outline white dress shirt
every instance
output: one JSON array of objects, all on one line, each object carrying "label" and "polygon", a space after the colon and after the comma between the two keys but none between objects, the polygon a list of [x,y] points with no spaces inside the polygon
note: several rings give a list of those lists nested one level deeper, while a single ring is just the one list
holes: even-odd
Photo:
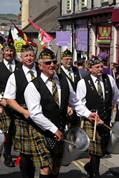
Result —
[{"label": "white dress shirt", "polygon": [[[9,62],[7,60],[3,59],[3,62],[7,69],[9,70]],[[14,59],[11,63],[11,66],[13,72],[15,69],[15,61]],[[2,99],[4,94],[4,92],[2,93],[0,93],[0,99]]]},{"label": "white dress shirt", "polygon": [[[12,60],[10,64],[11,64],[12,71],[14,72],[15,70],[15,60]],[[4,59],[3,58],[3,62],[9,71],[9,61],[8,61]]]},{"label": "white dress shirt", "polygon": [[[91,112],[86,106],[86,97],[85,99],[86,95],[86,91],[87,93],[86,89],[86,85],[84,79],[82,79],[78,82],[77,87],[76,94],[78,99],[81,101],[84,107],[82,107],[81,111],[80,109],[80,114],[85,117],[87,118],[89,117],[89,113]],[[119,89],[118,89],[115,81],[111,75],[107,75],[109,76],[109,79],[111,84],[112,90],[112,94],[113,98],[112,103],[116,104],[117,103],[118,105],[119,101]],[[95,78],[92,74],[91,77],[93,81],[96,88],[97,90],[96,78],[96,76]],[[104,86],[102,81],[101,80],[101,84],[103,92],[103,97],[105,97],[104,94]],[[93,98],[92,99],[93,101]]]},{"label": "white dress shirt", "polygon": [[[62,70],[64,71],[67,76],[69,76],[69,70],[67,69],[62,65],[61,66]],[[71,67],[70,69],[70,73],[73,81],[74,81],[74,74]]]},{"label": "white dress shirt", "polygon": [[[8,79],[5,90],[4,94],[4,98],[9,99],[16,99],[16,82],[14,73],[12,73]],[[28,82],[32,81],[31,80],[31,76],[29,72],[29,70],[32,70],[34,73],[35,78],[37,75],[37,73],[34,65],[32,69],[30,69],[24,65],[23,64],[22,68],[26,77]]]},{"label": "white dress shirt", "polygon": [[[41,96],[40,94],[32,82],[30,82],[27,86],[25,90],[24,96],[25,98],[26,104],[30,113],[30,116],[33,121],[42,129],[44,130],[48,130],[54,133],[56,132],[58,128],[47,118],[44,115],[42,110],[41,101]],[[80,115],[80,103],[78,99],[77,101],[76,95],[72,88],[69,87],[70,89],[69,104],[77,111],[77,115]],[[44,82],[51,93],[52,93],[51,87],[52,89],[51,81],[48,81],[48,77],[41,73],[41,77]],[[58,77],[55,74],[54,79],[56,80],[57,88],[58,86],[59,99],[61,105],[61,90]],[[71,86],[70,84],[69,86]]]}]

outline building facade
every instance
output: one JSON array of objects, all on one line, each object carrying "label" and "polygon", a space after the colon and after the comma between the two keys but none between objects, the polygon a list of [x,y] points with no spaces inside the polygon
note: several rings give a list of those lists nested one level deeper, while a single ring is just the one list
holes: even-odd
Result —
[{"label": "building facade", "polygon": [[59,16],[58,20],[60,23],[62,31],[71,31],[71,34],[72,42],[70,47],[73,52],[74,56],[74,59],[80,58],[80,57],[84,56],[88,59],[93,55],[98,55],[102,57],[103,58],[107,58],[110,62],[114,62],[119,63],[119,17],[118,19],[119,13],[119,0],[61,0],[60,4],[61,6],[61,11],[60,18]]},{"label": "building facade", "polygon": [[20,10],[21,8],[21,21],[22,29],[24,29],[28,24],[29,26],[28,18],[29,20],[29,18],[33,20],[39,17],[40,18],[39,16],[41,15],[42,18],[42,13],[45,17],[46,13],[43,12],[45,12],[49,9],[50,9],[55,6],[57,6],[58,0],[39,0],[41,1],[37,0],[19,0],[19,1],[21,5]]}]

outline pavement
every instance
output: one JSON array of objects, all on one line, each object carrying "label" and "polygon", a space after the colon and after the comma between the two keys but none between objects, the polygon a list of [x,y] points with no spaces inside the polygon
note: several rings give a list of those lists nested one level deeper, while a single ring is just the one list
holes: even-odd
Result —
[{"label": "pavement", "polygon": [[[72,162],[72,164],[70,164],[67,166],[62,166],[60,172],[59,178],[75,178],[73,177],[78,178],[86,177],[87,174],[86,173],[83,167],[84,167],[85,163],[87,163],[89,160],[89,158],[87,154],[81,158],[77,160]],[[106,156],[102,159],[101,160],[100,169],[101,177],[104,178],[118,178],[119,176],[119,154],[111,154]],[[0,178],[17,178],[15,177],[21,178],[20,171],[19,172],[19,167],[9,168],[4,165],[3,160],[3,155],[0,160]],[[12,156],[14,156],[14,159],[16,159],[16,154]],[[38,178],[40,177],[38,176],[37,176]]]},{"label": "pavement", "polygon": [[[114,177],[112,178],[116,177],[115,178],[119,177],[119,154],[109,154],[111,155],[106,155],[105,157],[101,159],[100,168],[100,173],[102,176],[103,177]],[[89,157],[88,156],[84,158],[80,158],[79,160],[73,162],[81,171],[83,173],[86,175],[87,174],[84,169],[84,165],[89,161]]]}]

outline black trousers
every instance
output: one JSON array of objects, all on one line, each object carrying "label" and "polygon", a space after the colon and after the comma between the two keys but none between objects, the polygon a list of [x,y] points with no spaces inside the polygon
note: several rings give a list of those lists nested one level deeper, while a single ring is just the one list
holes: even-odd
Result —
[{"label": "black trousers", "polygon": [[5,157],[10,156],[11,156],[11,152],[13,141],[15,134],[15,124],[14,120],[15,119],[11,120],[10,125],[8,131],[9,132],[5,134],[6,139],[5,137],[6,140],[4,144],[4,155]]},{"label": "black trousers", "polygon": [[87,163],[84,167],[85,169],[88,173],[90,177],[90,178],[94,178],[92,177],[97,178],[100,176],[99,171],[100,161],[100,157],[95,155],[90,155],[90,162]]},{"label": "black trousers", "polygon": [[33,156],[29,155],[21,154],[20,167],[20,173],[21,171],[22,178],[34,178],[35,170],[35,168],[33,164],[32,157]]}]

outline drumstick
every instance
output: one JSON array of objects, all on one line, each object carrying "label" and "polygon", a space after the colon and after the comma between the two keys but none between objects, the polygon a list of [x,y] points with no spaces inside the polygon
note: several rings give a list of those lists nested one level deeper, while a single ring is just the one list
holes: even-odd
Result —
[{"label": "drumstick", "polygon": [[96,133],[97,121],[95,118],[94,128],[93,135],[93,141],[95,141]]},{"label": "drumstick", "polygon": [[76,147],[78,146],[72,142],[68,141],[70,140],[63,139],[63,141]]},{"label": "drumstick", "polygon": [[80,128],[83,129],[84,125],[84,120],[81,120],[81,124]]},{"label": "drumstick", "polygon": [[107,126],[109,125],[103,123],[104,126],[106,127],[110,130],[112,130],[111,127]]}]

